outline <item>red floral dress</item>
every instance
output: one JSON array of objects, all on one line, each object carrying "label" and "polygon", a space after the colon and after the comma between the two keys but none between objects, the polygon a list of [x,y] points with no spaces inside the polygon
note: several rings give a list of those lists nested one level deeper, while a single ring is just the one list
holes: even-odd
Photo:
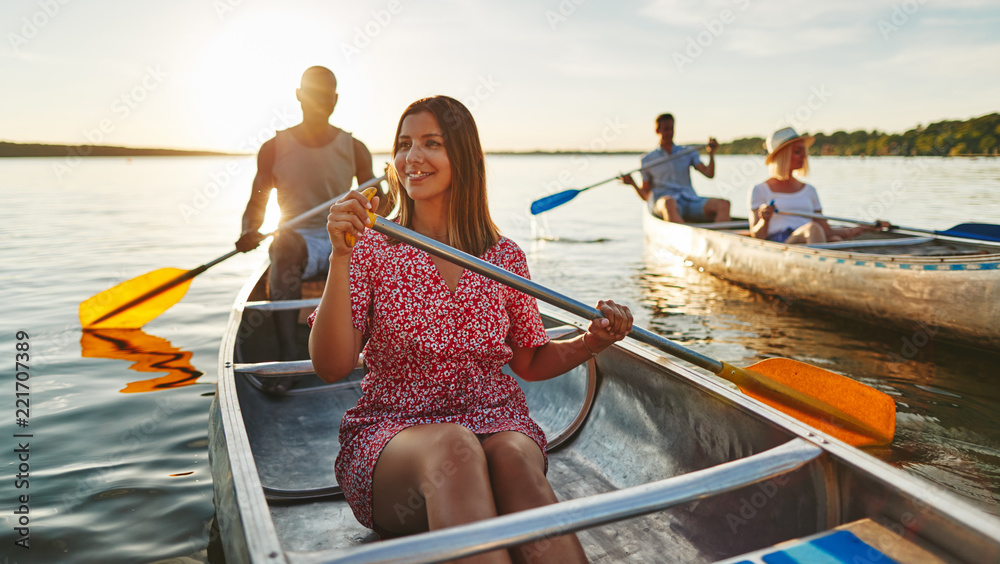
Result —
[{"label": "red floral dress", "polygon": [[[353,326],[369,337],[363,352],[368,371],[361,385],[363,395],[356,406],[345,413],[340,430],[341,449],[335,464],[336,477],[358,521],[365,526],[378,531],[371,518],[373,469],[383,448],[399,431],[415,425],[447,422],[463,425],[478,435],[515,430],[533,439],[545,453],[545,434],[529,416],[523,392],[514,379],[500,370],[513,357],[508,341],[522,347],[539,347],[548,341],[535,299],[471,271],[464,270],[453,295],[427,253],[405,244],[389,245],[385,236],[368,229],[353,249],[350,270]],[[529,277],[524,252],[512,241],[503,237],[481,258],[524,277]]]}]

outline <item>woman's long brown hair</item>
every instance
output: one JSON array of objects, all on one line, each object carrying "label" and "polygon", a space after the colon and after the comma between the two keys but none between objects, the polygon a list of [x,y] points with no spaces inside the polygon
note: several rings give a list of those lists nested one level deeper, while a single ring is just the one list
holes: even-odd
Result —
[{"label": "woman's long brown hair", "polygon": [[[392,154],[394,158],[399,149],[398,144],[403,121],[407,116],[427,111],[436,118],[444,140],[444,145],[451,167],[451,189],[448,224],[449,245],[479,258],[499,240],[500,234],[489,213],[484,157],[476,125],[469,110],[459,101],[447,96],[434,96],[421,99],[409,105],[400,118],[393,144]],[[387,173],[391,209],[399,205],[397,217],[403,227],[413,228],[414,203],[404,189],[395,167],[389,165]]]}]

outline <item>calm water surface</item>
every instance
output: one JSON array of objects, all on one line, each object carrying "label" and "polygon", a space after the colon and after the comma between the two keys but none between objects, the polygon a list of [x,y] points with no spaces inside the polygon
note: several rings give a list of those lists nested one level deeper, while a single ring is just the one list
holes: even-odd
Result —
[{"label": "calm water surface", "polygon": [[[18,331],[25,331],[30,348],[30,411],[26,428],[15,425],[15,384],[9,368],[1,392],[4,466],[1,555],[14,562],[205,562],[213,509],[207,454],[207,412],[214,392],[220,340],[232,301],[249,273],[266,256],[262,250],[232,258],[197,277],[183,300],[138,332],[82,334],[76,314],[79,302],[119,282],[162,267],[192,268],[228,252],[237,233],[254,169],[253,158],[94,158],[71,164],[62,159],[0,159],[0,290],[3,318],[0,348],[14,365]],[[527,204],[546,193],[584,186],[638,166],[636,156],[491,156],[489,169],[493,215],[503,231],[527,251],[535,280],[586,303],[609,297],[631,306],[639,324],[714,358],[743,366],[769,356],[790,357],[843,373],[896,395],[899,410],[897,436],[891,447],[871,451],[875,456],[953,492],[983,510],[1000,516],[1000,384],[995,371],[1000,355],[929,341],[924,328],[890,330],[801,308],[726,283],[644,250],[639,202],[630,188],[614,183],[591,190],[533,222]],[[965,221],[1000,221],[1000,159],[906,159],[816,158],[809,179],[818,187],[827,214],[865,219],[884,218],[900,224],[941,230]],[[719,158],[716,180],[695,179],[700,194],[730,198],[741,211],[750,187],[767,176],[760,158],[728,156]],[[28,494],[30,549],[16,547],[15,497]],[[27,487],[15,488],[17,440],[29,442]]]}]

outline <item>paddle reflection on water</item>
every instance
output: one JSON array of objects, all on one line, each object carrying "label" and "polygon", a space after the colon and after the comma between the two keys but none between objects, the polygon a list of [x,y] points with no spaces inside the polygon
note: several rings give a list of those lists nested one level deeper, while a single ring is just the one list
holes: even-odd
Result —
[{"label": "paddle reflection on water", "polygon": [[896,437],[890,446],[864,448],[873,456],[956,491],[987,512],[1000,516],[1000,423],[994,415],[1000,410],[1000,381],[994,375],[1000,355],[934,340],[934,327],[917,324],[909,330],[892,329],[805,307],[785,297],[761,294],[698,271],[674,255],[646,250],[638,281],[651,316],[650,329],[694,349],[732,363],[747,363],[778,356],[804,361],[848,376],[894,397],[897,408]]},{"label": "paddle reflection on water", "polygon": [[139,329],[96,329],[83,331],[81,338],[81,357],[86,358],[101,358],[130,361],[134,363],[128,368],[143,373],[168,373],[161,377],[128,383],[120,392],[125,393],[143,393],[194,385],[203,373],[195,369],[190,362],[193,353],[176,348],[167,340],[147,333]]}]

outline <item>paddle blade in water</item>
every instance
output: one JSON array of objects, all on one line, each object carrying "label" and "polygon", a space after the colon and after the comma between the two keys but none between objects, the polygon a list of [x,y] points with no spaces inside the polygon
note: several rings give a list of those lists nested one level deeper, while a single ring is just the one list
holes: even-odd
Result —
[{"label": "paddle blade in water", "polygon": [[163,268],[123,282],[88,299],[80,304],[79,315],[81,325],[84,329],[139,328],[182,299],[191,283],[192,276],[190,271],[174,268]]},{"label": "paddle blade in water", "polygon": [[894,436],[896,414],[894,400],[888,395],[847,377],[804,363],[789,359],[775,358],[757,363],[745,369],[734,369],[744,373],[732,378],[720,373],[737,384],[744,393],[847,443],[857,446],[870,446],[890,444]]},{"label": "paddle blade in water", "polygon": [[565,203],[576,197],[581,191],[573,188],[565,191],[547,196],[533,202],[530,207],[530,211],[533,216],[548,211]]},{"label": "paddle blade in water", "polygon": [[148,334],[140,329],[94,329],[81,332],[81,354],[83,358],[102,358],[122,360],[131,362],[129,369],[143,373],[167,373],[159,377],[130,383],[120,392],[125,393],[150,392],[186,386],[195,384],[203,373],[195,369],[191,364],[192,352],[176,348],[168,340]]}]

